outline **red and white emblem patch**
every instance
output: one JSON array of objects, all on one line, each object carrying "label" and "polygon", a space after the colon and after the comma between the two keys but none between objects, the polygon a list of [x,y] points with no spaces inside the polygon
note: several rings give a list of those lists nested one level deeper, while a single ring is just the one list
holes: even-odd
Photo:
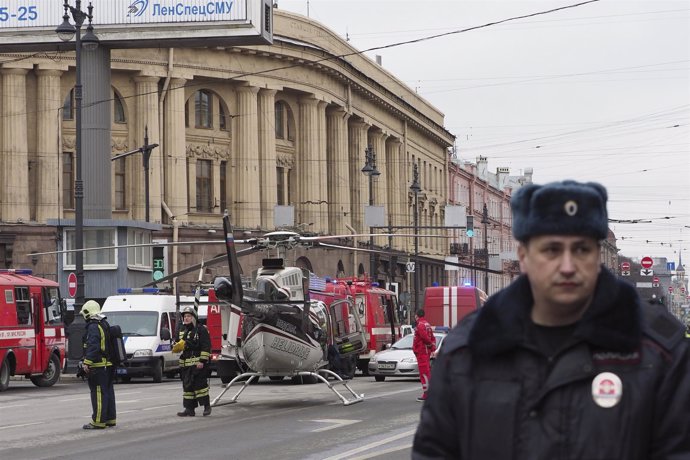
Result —
[{"label": "red and white emblem patch", "polygon": [[615,374],[608,372],[604,372],[597,375],[592,382],[592,396],[595,403],[599,406],[605,408],[610,408],[618,404],[622,397],[623,387],[621,379]]}]

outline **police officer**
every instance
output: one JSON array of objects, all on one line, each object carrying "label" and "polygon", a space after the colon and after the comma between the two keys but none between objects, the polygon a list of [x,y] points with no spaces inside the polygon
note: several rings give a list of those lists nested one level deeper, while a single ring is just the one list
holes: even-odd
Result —
[{"label": "police officer", "polygon": [[523,274],[507,287],[490,297],[483,307],[465,319],[448,334],[433,369],[433,379],[413,444],[412,459],[444,459],[541,460],[561,458],[576,459],[690,459],[690,341],[684,337],[684,328],[668,311],[641,301],[634,287],[621,280],[601,264],[601,241],[608,237],[607,192],[601,184],[567,181],[543,185],[527,184],[512,195],[513,233],[518,243],[517,254]]},{"label": "police officer", "polygon": [[86,322],[86,327],[82,342],[84,351],[82,366],[87,377],[90,390],[92,409],[92,418],[90,423],[83,425],[83,429],[102,429],[116,426],[116,404],[114,390],[114,369],[107,357],[109,353],[109,343],[108,339],[109,327],[104,316],[100,314],[100,306],[95,300],[89,300],[82,305],[81,313]]},{"label": "police officer", "polygon": [[174,343],[173,351],[182,351],[179,361],[181,378],[183,387],[183,411],[176,413],[182,417],[195,415],[195,407],[204,406],[203,416],[211,415],[208,378],[208,365],[211,346],[209,332],[203,324],[199,324],[196,310],[192,306],[187,306],[182,311],[183,324],[178,333],[178,342]]}]

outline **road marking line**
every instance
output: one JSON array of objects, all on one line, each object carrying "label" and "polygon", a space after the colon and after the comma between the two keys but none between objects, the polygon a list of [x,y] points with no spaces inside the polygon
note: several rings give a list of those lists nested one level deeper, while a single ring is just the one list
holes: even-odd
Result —
[{"label": "road marking line", "polygon": [[358,453],[364,452],[381,445],[387,444],[396,440],[407,437],[414,434],[416,431],[416,427],[415,429],[408,431],[365,445],[358,448],[329,457],[323,460],[341,460]]},{"label": "road marking line", "polygon": [[6,406],[2,406],[3,410],[5,409],[17,407],[23,407],[27,406],[26,404],[23,404],[19,405],[14,405]]},{"label": "road marking line", "polygon": [[407,449],[412,447],[412,443],[399,446],[390,448],[385,450],[378,450],[369,454],[362,456],[352,458],[348,460],[366,460],[377,457],[382,455],[399,451]]},{"label": "road marking line", "polygon": [[336,419],[335,419],[319,419],[315,420],[308,420],[312,422],[323,423],[327,423],[332,425],[324,427],[322,427],[311,431],[314,432],[321,432],[342,427],[348,425],[361,422],[361,420]]},{"label": "road marking line", "polygon": [[30,426],[34,425],[38,425],[48,423],[46,422],[33,422],[35,423],[31,423],[12,425],[0,427],[0,430],[5,429],[16,428]]}]

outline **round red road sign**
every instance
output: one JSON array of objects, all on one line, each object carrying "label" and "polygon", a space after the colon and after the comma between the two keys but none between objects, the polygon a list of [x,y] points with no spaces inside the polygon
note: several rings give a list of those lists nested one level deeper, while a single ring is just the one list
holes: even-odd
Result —
[{"label": "round red road sign", "polygon": [[642,267],[648,269],[652,267],[653,265],[653,260],[651,257],[647,256],[641,259],[641,263],[640,261]]},{"label": "round red road sign", "polygon": [[630,263],[628,262],[622,262],[621,265],[621,270],[626,271],[630,270]]},{"label": "round red road sign", "polygon": [[668,288],[669,292],[671,292],[672,294],[673,290],[673,286],[669,286]]},{"label": "round red road sign", "polygon": [[69,297],[74,298],[76,294],[77,290],[77,277],[75,273],[71,272],[68,276],[67,280],[68,288],[68,293]]},{"label": "round red road sign", "polygon": [[652,280],[653,283],[658,284],[660,281],[658,277],[653,277]]}]

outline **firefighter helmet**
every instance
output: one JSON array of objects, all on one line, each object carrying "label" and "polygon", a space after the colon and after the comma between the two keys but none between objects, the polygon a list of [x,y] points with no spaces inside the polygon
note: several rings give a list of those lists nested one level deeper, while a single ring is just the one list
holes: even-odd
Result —
[{"label": "firefighter helmet", "polygon": [[101,308],[97,301],[92,300],[88,300],[90,301],[85,302],[81,309],[81,313],[83,317],[87,320],[96,315],[100,313]]},{"label": "firefighter helmet", "polygon": [[196,319],[198,319],[198,316],[196,310],[191,306],[187,306],[183,308],[181,312],[182,316],[183,316],[186,314],[191,314]]}]

